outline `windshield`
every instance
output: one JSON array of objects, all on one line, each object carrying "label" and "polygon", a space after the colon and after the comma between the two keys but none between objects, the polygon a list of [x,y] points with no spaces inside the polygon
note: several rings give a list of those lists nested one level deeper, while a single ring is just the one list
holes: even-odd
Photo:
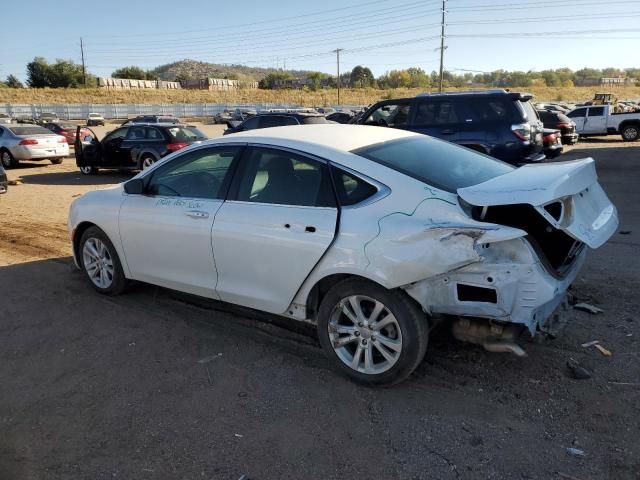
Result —
[{"label": "windshield", "polygon": [[173,139],[177,141],[194,141],[207,139],[206,135],[196,128],[194,127],[168,127],[167,130]]},{"label": "windshield", "polygon": [[476,185],[498,176],[513,171],[514,167],[488,156],[451,143],[425,136],[419,136],[389,141],[360,148],[351,152],[393,169],[437,188],[454,193],[460,188]]},{"label": "windshield", "polygon": [[45,128],[37,126],[17,126],[13,127],[8,127],[8,129],[12,131],[15,135],[21,136],[28,135],[35,135],[44,134],[51,135],[52,133],[51,131]]}]

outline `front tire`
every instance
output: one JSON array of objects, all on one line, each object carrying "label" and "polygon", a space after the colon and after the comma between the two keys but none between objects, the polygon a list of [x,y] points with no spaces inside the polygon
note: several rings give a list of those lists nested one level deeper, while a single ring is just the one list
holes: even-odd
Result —
[{"label": "front tire", "polygon": [[151,155],[147,154],[142,157],[140,161],[141,169],[145,170],[153,165],[156,161],[155,157]]},{"label": "front tire", "polygon": [[423,359],[427,349],[429,333],[429,325],[426,316],[415,302],[402,291],[386,289],[372,282],[360,279],[346,279],[334,286],[326,295],[320,305],[317,328],[320,342],[335,367],[357,382],[369,385],[391,385],[405,380],[417,367]]},{"label": "front tire", "polygon": [[624,127],[621,131],[621,135],[623,140],[628,141],[637,141],[640,137],[640,125],[628,125]]},{"label": "front tire", "polygon": [[98,169],[96,167],[92,166],[83,166],[81,167],[80,168],[80,172],[85,175],[94,175],[98,173]]},{"label": "front tire", "polygon": [[91,227],[84,232],[81,238],[78,252],[79,262],[82,268],[93,287],[102,294],[117,295],[121,293],[125,290],[127,283],[120,261],[115,248],[105,233],[97,227]]}]

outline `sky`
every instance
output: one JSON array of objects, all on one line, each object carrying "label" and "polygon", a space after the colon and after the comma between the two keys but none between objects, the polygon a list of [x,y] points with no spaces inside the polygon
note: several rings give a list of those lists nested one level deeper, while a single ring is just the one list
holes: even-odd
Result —
[{"label": "sky", "polygon": [[[4,18],[0,32],[0,79],[12,73],[22,80],[26,78],[25,65],[37,55],[52,61],[61,58],[81,62],[80,36],[84,41],[86,66],[91,74],[108,77],[115,68],[132,65],[150,68],[186,58],[211,62],[266,67],[315,70],[334,74],[336,70],[336,48],[341,48],[341,72],[349,71],[356,65],[368,66],[376,76],[392,69],[419,67],[429,72],[439,68],[441,0],[325,0],[318,2],[299,0],[249,0],[235,1],[193,0],[111,0],[107,2],[79,2],[75,0],[0,0],[0,12]],[[565,67],[573,68],[640,67],[640,0],[551,0],[446,0],[445,69],[452,71],[535,70]]]}]

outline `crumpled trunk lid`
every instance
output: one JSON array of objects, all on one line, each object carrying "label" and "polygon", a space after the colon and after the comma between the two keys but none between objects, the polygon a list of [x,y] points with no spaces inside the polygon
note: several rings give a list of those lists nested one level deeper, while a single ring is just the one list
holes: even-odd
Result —
[{"label": "crumpled trunk lid", "polygon": [[598,248],[610,238],[619,226],[617,211],[598,182],[594,161],[591,157],[579,160],[551,163],[525,165],[510,172],[474,186],[458,189],[459,196],[467,203],[480,207],[486,207],[525,204],[531,205],[555,228],[593,248]]}]

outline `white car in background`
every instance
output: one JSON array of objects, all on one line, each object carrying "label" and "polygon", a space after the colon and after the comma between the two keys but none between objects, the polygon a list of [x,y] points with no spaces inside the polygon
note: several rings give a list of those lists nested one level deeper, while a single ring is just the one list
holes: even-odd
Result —
[{"label": "white car in background", "polygon": [[99,113],[89,113],[86,121],[86,125],[89,126],[96,126],[100,125],[104,126],[105,124],[105,120],[103,115]]},{"label": "white car in background", "polygon": [[60,164],[69,154],[69,146],[64,136],[55,134],[43,127],[37,125],[21,124],[13,124],[9,125],[0,125],[0,160],[5,168],[11,168],[17,166],[20,161],[27,160],[49,160],[54,164]]},{"label": "white car in background", "polygon": [[449,320],[457,337],[484,345],[488,349],[522,353],[512,336],[524,332],[551,331],[566,294],[585,260],[587,249],[600,247],[618,227],[617,212],[598,183],[593,159],[514,167],[492,158],[437,139],[400,130],[348,125],[309,125],[265,129],[230,135],[193,146],[166,157],[124,184],[85,194],[70,205],[69,224],[75,261],[97,291],[111,295],[123,292],[129,280],[136,280],[317,324],[320,342],[336,365],[354,379],[369,384],[391,384],[406,378],[424,358],[431,326],[437,321]]}]

